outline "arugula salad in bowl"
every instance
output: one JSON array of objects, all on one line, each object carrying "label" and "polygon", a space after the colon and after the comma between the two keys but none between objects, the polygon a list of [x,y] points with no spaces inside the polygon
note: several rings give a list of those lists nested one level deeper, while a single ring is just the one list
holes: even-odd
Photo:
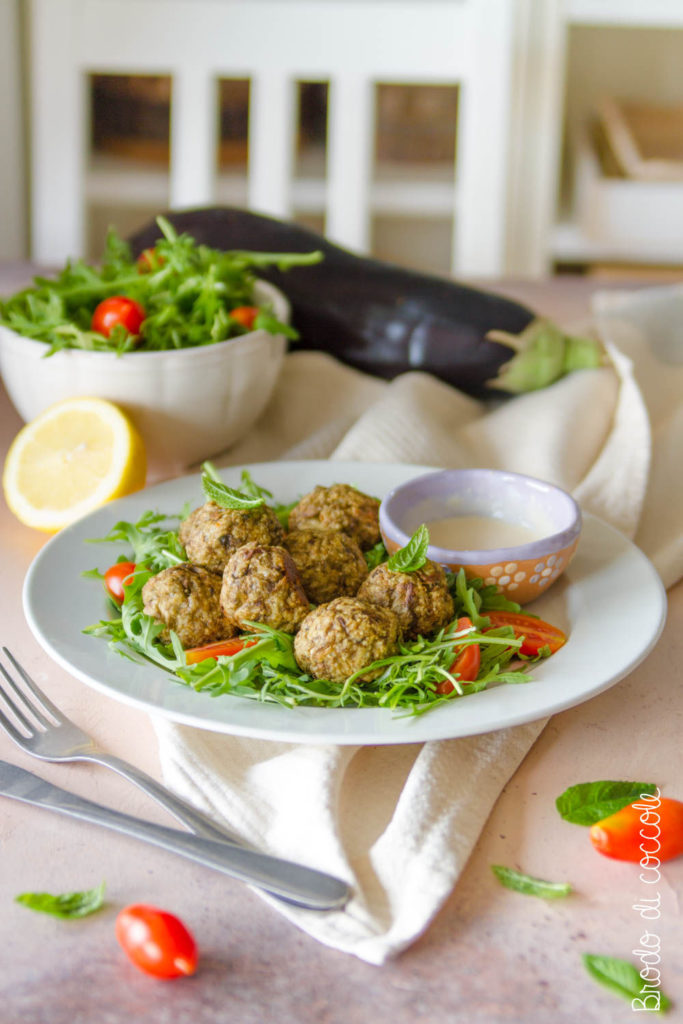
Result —
[{"label": "arugula salad in bowl", "polygon": [[128,658],[159,666],[184,686],[218,697],[226,694],[286,706],[386,708],[400,714],[418,715],[434,707],[495,685],[527,682],[526,664],[551,655],[567,640],[562,631],[528,614],[491,584],[445,569],[427,559],[428,530],[420,525],[405,546],[389,556],[379,534],[379,500],[347,484],[319,485],[290,505],[282,505],[244,470],[239,488],[227,487],[211,463],[204,463],[202,481],[205,503],[192,511],[187,506],[174,517],[148,510],[135,522],[119,521],[106,536],[90,541],[121,545],[119,559],[105,570],[95,569],[84,575],[103,581],[111,614],[83,630]]},{"label": "arugula salad in bowl", "polygon": [[296,340],[288,299],[280,290],[258,277],[259,268],[313,266],[322,258],[319,252],[300,254],[223,251],[196,244],[191,236],[178,233],[164,217],[157,218],[160,238],[135,261],[127,243],[110,230],[101,264],[95,268],[80,260],[69,263],[54,277],[37,277],[32,286],[0,302],[0,371],[10,398],[24,421],[31,421],[53,403],[76,396],[100,397],[116,403],[129,415],[145,441],[149,464],[167,475],[221,452],[247,432],[264,409],[276,385],[289,340]]}]

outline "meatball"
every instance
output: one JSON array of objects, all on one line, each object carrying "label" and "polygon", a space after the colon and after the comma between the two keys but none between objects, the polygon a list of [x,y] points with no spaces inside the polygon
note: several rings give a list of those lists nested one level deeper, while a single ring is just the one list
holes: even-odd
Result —
[{"label": "meatball", "polygon": [[454,604],[448,588],[445,571],[441,566],[427,560],[422,568],[411,572],[395,572],[388,569],[385,562],[373,569],[358,591],[358,597],[392,610],[398,618],[403,637],[413,639],[419,635],[428,636],[451,622],[454,616]]},{"label": "meatball", "polygon": [[239,628],[247,628],[244,624],[248,622],[258,622],[293,634],[311,608],[295,565],[288,551],[284,547],[249,543],[237,549],[231,556],[224,570],[220,598],[221,606],[225,615]]},{"label": "meatball", "polygon": [[227,509],[210,500],[192,512],[180,525],[179,536],[190,560],[217,572],[222,572],[233,550],[252,541],[262,544],[273,545],[282,544],[284,531],[274,511],[265,505],[252,509]]},{"label": "meatball", "polygon": [[318,486],[311,492],[303,497],[290,512],[289,521],[289,530],[296,530],[307,527],[328,529],[340,531],[354,539],[363,550],[367,550],[380,540],[379,524],[378,520],[379,500],[364,494],[349,485],[343,484],[335,484],[329,487]]},{"label": "meatball", "polygon": [[340,596],[353,596],[368,574],[367,564],[358,544],[346,534],[329,530],[306,528],[288,534],[284,542],[296,565],[307,596],[312,603],[321,604]]},{"label": "meatball", "polygon": [[165,626],[160,638],[168,643],[171,629],[177,634],[183,646],[189,648],[232,637],[237,632],[234,626],[224,615],[220,606],[221,576],[201,566],[185,562],[163,570],[145,583],[142,590],[144,612]]},{"label": "meatball", "polygon": [[[314,677],[342,683],[350,676],[374,661],[394,654],[398,651],[399,627],[397,618],[390,610],[354,597],[341,597],[318,607],[306,616],[295,638],[294,645],[295,658],[300,666]],[[368,682],[378,677],[383,670],[380,668],[360,675],[359,682]]]}]

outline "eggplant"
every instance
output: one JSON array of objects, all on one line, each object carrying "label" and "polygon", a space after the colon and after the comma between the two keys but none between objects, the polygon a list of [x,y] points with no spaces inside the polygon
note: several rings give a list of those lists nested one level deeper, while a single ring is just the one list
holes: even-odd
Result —
[{"label": "eggplant", "polygon": [[[530,390],[550,382],[538,379],[534,359],[526,359],[520,375],[518,355],[511,362],[511,349],[534,345],[540,330],[544,361],[547,365],[548,332],[551,328],[556,379],[563,371],[567,337],[556,327],[538,319],[531,310],[513,300],[451,280],[411,270],[345,250],[312,231],[295,224],[232,207],[211,207],[168,212],[163,215],[181,232],[189,234],[198,242],[218,249],[289,253],[323,252],[323,261],[313,266],[295,267],[282,271],[271,267],[258,270],[258,276],[273,283],[286,294],[292,306],[292,322],[301,336],[296,348],[320,350],[363,372],[389,380],[406,371],[426,371],[478,399],[507,391]],[[153,245],[160,235],[155,221],[128,238],[134,255]],[[497,341],[488,336],[494,331]]]}]

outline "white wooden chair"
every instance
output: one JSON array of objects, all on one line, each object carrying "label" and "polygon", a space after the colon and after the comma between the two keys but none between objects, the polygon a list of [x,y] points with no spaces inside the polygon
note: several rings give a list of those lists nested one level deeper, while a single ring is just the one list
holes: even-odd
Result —
[{"label": "white wooden chair", "polygon": [[375,83],[458,84],[460,91],[454,193],[453,270],[460,274],[499,275],[503,270],[513,5],[507,0],[29,0],[32,258],[50,264],[83,253],[88,135],[87,76],[92,73],[172,75],[170,205],[177,208],[214,203],[218,77],[251,79],[248,173],[248,208],[286,219],[292,215],[292,174],[296,128],[295,83],[302,80],[329,81],[327,168],[325,192],[325,232],[332,239],[352,249],[367,251],[370,234]]}]

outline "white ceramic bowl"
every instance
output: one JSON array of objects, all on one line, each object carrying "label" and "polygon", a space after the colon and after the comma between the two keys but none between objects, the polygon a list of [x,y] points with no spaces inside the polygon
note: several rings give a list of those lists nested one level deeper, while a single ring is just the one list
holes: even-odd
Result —
[{"label": "white ceramic bowl", "polygon": [[541,595],[565,570],[575,552],[582,527],[581,512],[575,500],[562,489],[552,484],[526,475],[490,469],[475,468],[460,470],[443,470],[416,477],[396,488],[383,499],[379,512],[380,531],[390,554],[405,545],[416,528],[422,524],[445,517],[470,515],[488,517],[532,528],[537,535],[537,539],[510,547],[479,549],[467,548],[457,549],[428,546],[427,557],[453,571],[463,568],[469,578],[483,578],[486,584],[495,585],[501,593],[520,604],[526,604]]},{"label": "white ceramic bowl", "polygon": [[[151,477],[169,475],[220,453],[245,435],[261,414],[273,392],[286,351],[286,338],[260,329],[226,341],[200,347],[117,355],[68,348],[46,358],[47,345],[0,326],[0,370],[8,395],[22,418],[27,422],[58,400],[76,396],[95,396],[110,400],[129,413],[145,441]],[[254,289],[257,302],[270,304],[277,319],[289,323],[290,307],[286,297],[270,283],[259,281]]]}]

